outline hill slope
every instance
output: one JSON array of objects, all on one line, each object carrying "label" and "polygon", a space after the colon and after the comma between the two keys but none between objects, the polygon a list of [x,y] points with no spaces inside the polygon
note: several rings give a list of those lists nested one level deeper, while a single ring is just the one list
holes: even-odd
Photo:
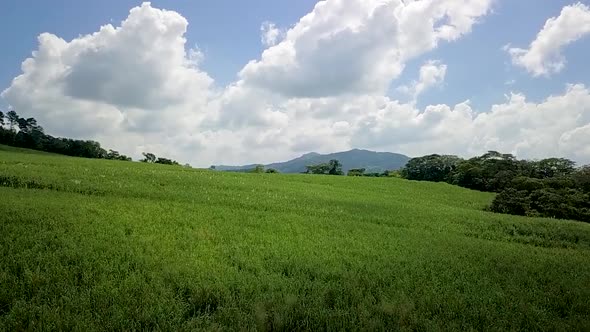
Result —
[{"label": "hill slope", "polygon": [[420,183],[391,178],[334,177],[293,174],[245,174],[189,169],[183,167],[41,155],[0,151],[0,331],[36,330],[272,330],[570,330],[590,330],[590,225],[574,222],[498,215],[482,211],[494,196],[439,183]]},{"label": "hill slope", "polygon": [[[277,170],[282,173],[301,173],[306,170],[306,166],[326,163],[333,159],[339,160],[343,165],[343,171],[346,172],[351,169],[365,168],[369,172],[382,172],[388,170],[397,170],[403,167],[410,158],[404,155],[400,154],[385,152],[377,152],[365,150],[354,149],[349,151],[327,154],[309,153],[289,161],[269,164],[265,168],[272,168]],[[243,171],[255,168],[255,164],[240,166],[216,166],[216,170],[227,171]]]}]

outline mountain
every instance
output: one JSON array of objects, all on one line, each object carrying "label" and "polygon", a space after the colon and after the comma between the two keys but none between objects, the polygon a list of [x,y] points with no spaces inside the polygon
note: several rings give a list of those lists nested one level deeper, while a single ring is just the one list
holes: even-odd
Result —
[{"label": "mountain", "polygon": [[[328,154],[319,154],[314,152],[305,154],[300,157],[285,162],[281,162],[264,165],[266,169],[272,168],[277,170],[282,173],[301,173],[306,171],[306,166],[326,163],[333,159],[339,160],[342,164],[344,173],[351,169],[365,168],[367,173],[382,172],[386,170],[396,170],[404,167],[410,157],[400,154],[385,152],[378,152],[356,149],[348,151]],[[215,166],[216,170],[225,171],[246,171],[255,168],[255,164],[240,166]]]}]

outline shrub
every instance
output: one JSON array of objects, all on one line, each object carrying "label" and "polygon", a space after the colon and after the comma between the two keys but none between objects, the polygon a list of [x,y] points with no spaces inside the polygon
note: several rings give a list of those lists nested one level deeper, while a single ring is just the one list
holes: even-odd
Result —
[{"label": "shrub", "polygon": [[492,203],[491,207],[491,211],[499,213],[511,214],[516,215],[526,215],[531,209],[531,202],[527,191],[518,190],[513,188],[508,188],[497,195]]}]

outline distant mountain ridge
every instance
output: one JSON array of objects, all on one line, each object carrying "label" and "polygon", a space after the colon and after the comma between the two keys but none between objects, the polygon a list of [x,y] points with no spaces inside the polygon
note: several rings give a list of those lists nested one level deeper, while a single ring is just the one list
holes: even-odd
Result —
[{"label": "distant mountain ridge", "polygon": [[[379,172],[383,172],[387,170],[397,170],[403,167],[409,161],[410,157],[401,154],[386,152],[379,152],[357,149],[329,154],[321,154],[313,152],[305,154],[300,157],[284,162],[273,163],[264,165],[266,169],[272,168],[282,173],[301,173],[306,171],[306,166],[326,163],[333,159],[339,160],[342,164],[344,173],[351,169],[365,168],[367,173]],[[223,165],[215,166],[215,170],[226,171],[232,171],[236,172],[245,171],[255,168],[257,164],[251,164],[240,166],[227,166]]]}]

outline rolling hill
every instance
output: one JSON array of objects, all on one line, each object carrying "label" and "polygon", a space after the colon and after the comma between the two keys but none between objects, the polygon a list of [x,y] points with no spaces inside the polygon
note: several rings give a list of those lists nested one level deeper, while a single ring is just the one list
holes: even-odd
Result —
[{"label": "rolling hill", "polygon": [[[367,172],[383,172],[387,170],[397,170],[403,167],[410,158],[401,154],[386,152],[377,152],[358,149],[354,149],[349,151],[327,154],[321,154],[313,152],[305,154],[300,157],[284,162],[273,163],[264,165],[266,169],[272,168],[277,170],[282,173],[300,173],[305,172],[306,166],[326,163],[333,159],[339,160],[343,166],[343,171],[346,172],[351,169],[365,168]],[[239,166],[224,166],[226,165],[215,166],[215,170],[226,171],[232,171],[236,172],[245,171],[255,168],[256,164]]]}]

